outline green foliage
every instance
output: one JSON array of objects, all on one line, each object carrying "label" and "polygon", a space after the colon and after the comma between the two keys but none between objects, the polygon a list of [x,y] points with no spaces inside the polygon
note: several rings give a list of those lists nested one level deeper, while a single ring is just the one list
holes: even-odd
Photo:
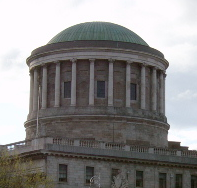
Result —
[{"label": "green foliage", "polygon": [[17,155],[10,155],[6,152],[1,152],[0,155],[0,188],[52,188],[53,186],[52,180],[49,178],[42,172],[36,168],[35,167],[33,162],[24,158],[20,157]]}]

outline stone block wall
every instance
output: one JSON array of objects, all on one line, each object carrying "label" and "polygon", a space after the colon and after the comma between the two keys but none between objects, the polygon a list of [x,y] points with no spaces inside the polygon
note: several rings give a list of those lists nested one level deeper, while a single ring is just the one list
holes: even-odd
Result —
[{"label": "stone block wall", "polygon": [[[191,187],[191,175],[197,176],[197,171],[190,168],[183,168],[179,167],[179,168],[171,166],[164,166],[147,164],[127,163],[110,161],[96,160],[77,158],[71,158],[56,156],[47,156],[47,174],[53,177],[56,185],[55,188],[86,188],[90,186],[84,182],[86,176],[85,172],[86,166],[94,167],[94,175],[100,175],[100,182],[102,188],[110,188],[113,180],[112,177],[112,169],[119,169],[124,176],[128,179],[129,188],[136,188],[136,171],[143,171],[143,188],[159,188],[159,173],[166,173],[166,188],[175,188],[176,174],[182,174],[183,188],[187,188]],[[59,182],[58,179],[59,174],[58,169],[59,164],[67,164],[67,182]]]},{"label": "stone block wall", "polygon": [[[146,121],[142,119],[137,119],[123,118],[125,117],[120,118],[111,116],[87,116],[76,116],[75,117],[69,116],[65,118],[40,120],[39,125],[39,136],[44,137],[46,136],[56,138],[78,138],[85,139],[89,140],[90,139],[108,142],[125,143],[133,145],[137,144],[138,145],[149,146],[166,147],[168,146],[167,137],[168,132],[166,128],[163,127],[163,125],[153,121]],[[27,132],[28,139],[32,139],[35,138],[36,127],[33,126],[26,128]]]}]

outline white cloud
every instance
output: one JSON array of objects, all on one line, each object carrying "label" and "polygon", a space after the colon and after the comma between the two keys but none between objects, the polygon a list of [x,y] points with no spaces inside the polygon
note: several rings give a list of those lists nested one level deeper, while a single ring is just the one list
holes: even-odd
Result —
[{"label": "white cloud", "polygon": [[176,96],[171,98],[173,100],[181,101],[186,100],[193,100],[197,99],[197,91],[195,92],[190,90],[186,90],[186,91],[180,93]]}]

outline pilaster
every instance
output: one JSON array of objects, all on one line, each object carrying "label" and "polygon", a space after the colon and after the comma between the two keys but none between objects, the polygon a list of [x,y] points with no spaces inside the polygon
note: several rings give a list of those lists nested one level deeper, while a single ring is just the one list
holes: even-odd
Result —
[{"label": "pilaster", "polygon": [[34,84],[34,80],[33,73],[34,75],[33,71],[30,71],[30,75],[29,73],[30,77],[30,90],[29,105],[29,114],[33,109],[33,92]]},{"label": "pilaster", "polygon": [[146,91],[145,80],[146,82],[145,77],[146,79],[145,74],[145,69],[146,71],[145,66],[145,64],[143,64],[145,63],[141,64],[141,109],[145,109],[146,107],[145,103],[146,105],[146,99],[145,101],[146,97]]},{"label": "pilaster", "polygon": [[158,106],[160,106],[159,110],[161,111],[159,112],[163,114],[164,112],[164,74],[162,70],[160,72],[160,88],[159,95],[160,93],[159,99],[160,105]]},{"label": "pilaster", "polygon": [[71,89],[71,106],[76,106],[76,64],[77,60],[73,58],[72,60],[71,58],[72,66],[72,74]]},{"label": "pilaster", "polygon": [[113,66],[114,60],[113,59],[109,59],[109,67],[108,82],[108,106],[113,106]]},{"label": "pilaster", "polygon": [[43,70],[42,85],[42,109],[46,109],[47,107],[47,66],[45,63],[43,66]]},{"label": "pilaster", "polygon": [[130,107],[130,89],[131,75],[131,63],[133,62],[126,62],[126,107]]},{"label": "pilaster", "polygon": [[37,111],[38,109],[38,71],[36,67],[34,70],[34,77],[33,92],[33,111]]},{"label": "pilaster", "polygon": [[89,59],[90,63],[90,73],[89,88],[89,105],[93,106],[94,104],[94,65],[95,59]]},{"label": "pilaster", "polygon": [[157,72],[156,67],[153,67],[152,74],[152,110],[155,111],[156,111],[157,107]]},{"label": "pilaster", "polygon": [[56,68],[55,83],[55,106],[53,107],[59,107],[60,105],[60,62],[58,61],[54,63],[56,63]]},{"label": "pilaster", "polygon": [[163,85],[163,113],[165,116],[165,82],[167,74],[166,74],[164,70],[164,74]]}]

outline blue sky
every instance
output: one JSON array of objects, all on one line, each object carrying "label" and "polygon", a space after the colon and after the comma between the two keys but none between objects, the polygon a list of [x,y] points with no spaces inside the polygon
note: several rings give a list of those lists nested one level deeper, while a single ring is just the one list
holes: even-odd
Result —
[{"label": "blue sky", "polygon": [[1,26],[0,35],[0,86],[1,90],[0,95],[0,129],[0,144],[4,144],[19,141],[25,139],[25,134],[24,123],[28,114],[29,92],[29,77],[28,68],[26,64],[26,59],[30,54],[32,50],[47,43],[52,37],[64,29],[75,24],[91,21],[103,21],[115,23],[126,27],[133,31],[143,38],[151,47],[155,48],[164,53],[166,59],[169,61],[170,65],[167,71],[166,86],[166,114],[171,128],[169,132],[169,140],[181,141],[183,145],[190,146],[190,149],[197,149],[197,114],[197,32],[197,0],[164,0],[166,1],[153,0],[62,0],[0,0],[0,22]]}]

